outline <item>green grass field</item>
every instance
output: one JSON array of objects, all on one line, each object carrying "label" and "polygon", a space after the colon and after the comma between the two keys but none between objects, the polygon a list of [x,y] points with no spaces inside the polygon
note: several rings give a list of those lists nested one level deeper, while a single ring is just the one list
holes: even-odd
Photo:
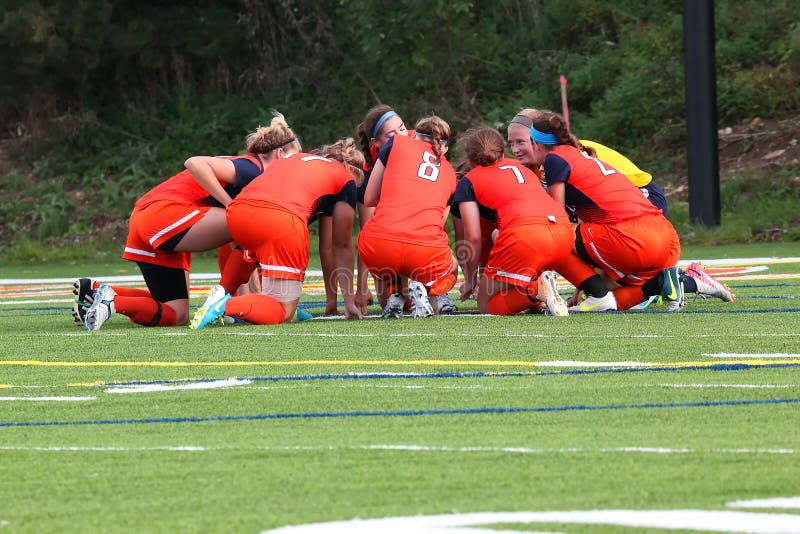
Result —
[{"label": "green grass field", "polygon": [[[475,303],[462,304],[458,315],[422,320],[315,320],[276,326],[145,329],[115,315],[100,331],[89,334],[71,322],[70,282],[3,283],[0,287],[0,469],[0,532],[260,532],[287,526],[280,532],[632,532],[695,531],[798,532],[800,521],[800,260],[778,264],[765,260],[720,275],[738,295],[736,304],[690,298],[684,312],[668,315],[658,303],[643,311],[592,315],[491,317],[474,315]],[[4,266],[4,279],[129,274],[131,267],[122,261],[105,265]],[[683,258],[800,257],[800,244],[690,249]],[[440,515],[445,525],[465,525],[442,531],[425,517],[379,523],[366,521],[314,527],[308,523]],[[304,303],[313,313],[321,295],[308,295]],[[212,269],[211,260],[202,260],[194,270]],[[778,498],[789,501],[758,503],[736,502]],[[507,515],[472,516],[480,511]]]}]

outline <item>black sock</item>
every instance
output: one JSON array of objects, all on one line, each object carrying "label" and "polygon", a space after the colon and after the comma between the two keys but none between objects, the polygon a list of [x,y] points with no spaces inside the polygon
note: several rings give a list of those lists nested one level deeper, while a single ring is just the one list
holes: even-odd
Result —
[{"label": "black sock", "polygon": [[645,298],[649,298],[651,296],[660,295],[662,292],[662,288],[664,280],[664,275],[662,271],[659,274],[646,282],[642,287],[642,291]]},{"label": "black sock", "polygon": [[684,293],[697,293],[698,288],[695,279],[686,275],[683,280]]},{"label": "black sock", "polygon": [[609,291],[599,275],[594,275],[581,283],[579,289],[583,291],[586,294],[593,297],[600,298],[604,297]]}]

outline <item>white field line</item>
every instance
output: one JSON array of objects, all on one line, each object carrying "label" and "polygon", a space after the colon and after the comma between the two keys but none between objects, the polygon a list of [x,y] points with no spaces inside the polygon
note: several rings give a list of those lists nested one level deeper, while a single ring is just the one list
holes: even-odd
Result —
[{"label": "white field line", "polygon": [[151,384],[124,386],[115,387],[104,390],[105,393],[116,394],[144,393],[185,390],[192,390],[215,389],[233,387],[251,384],[252,380],[242,379],[226,379],[224,380],[217,380],[205,382],[197,382],[186,384],[167,385],[163,384]]},{"label": "white field line", "polygon": [[759,499],[734,501],[726,504],[730,507],[741,508],[768,508],[772,509],[776,508],[795,509],[800,509],[800,497],[789,497],[787,498],[781,498]]},{"label": "white field line", "polygon": [[[737,281],[760,281],[774,279],[800,279],[800,273],[789,273],[787,274],[747,275],[727,276],[715,276],[719,280],[728,282]],[[61,299],[39,299],[17,300],[15,297],[1,296],[0,306],[21,305],[64,304],[72,304],[76,300],[73,298]],[[471,313],[457,313],[439,316],[441,320],[447,320],[450,318],[491,316],[487,314]],[[344,320],[344,316],[316,316],[309,320],[317,321]],[[310,296],[319,296],[325,294],[322,290],[304,290],[304,294]],[[573,288],[569,283],[559,283],[558,287],[565,290]],[[377,319],[382,317],[378,314],[370,314],[363,317],[366,319]],[[797,299],[797,296],[789,295],[780,298],[791,299]],[[192,288],[191,298],[198,296],[195,291],[195,288]],[[456,296],[452,292],[451,296]],[[33,296],[29,294],[25,296]]]},{"label": "white field line", "polygon": [[683,388],[730,388],[753,389],[772,389],[795,388],[800,388],[800,385],[790,384],[651,384],[647,387],[660,387]]},{"label": "white field line", "polygon": [[717,358],[733,358],[756,359],[776,358],[777,359],[800,358],[800,353],[726,353],[701,353],[701,356]]},{"label": "white field line", "polygon": [[[603,335],[519,333],[479,333],[461,332],[439,333],[392,333],[388,334],[368,333],[332,333],[310,332],[291,332],[287,331],[275,332],[247,332],[225,331],[225,335],[237,336],[290,337],[343,337],[362,338],[399,337],[450,338],[454,337],[471,338],[523,338],[546,339],[629,339],[633,338],[662,339],[715,338],[719,337],[732,338],[738,337],[747,338],[755,338],[766,337],[770,338],[791,337],[800,337],[800,333],[747,333],[691,334],[672,334],[668,335],[652,334],[609,334]],[[56,336],[68,336],[77,334],[62,334],[50,334]],[[159,335],[173,335],[170,333],[163,333]],[[440,316],[444,317],[455,317],[453,316]]]},{"label": "white field line", "polygon": [[[677,265],[683,267],[694,261],[698,261],[705,266],[723,267],[750,266],[764,264],[770,265],[779,264],[800,263],[800,257],[779,258],[775,257],[762,257],[758,258],[737,258],[690,260],[680,260]],[[67,278],[12,278],[0,279],[0,285],[56,284],[72,284],[77,277]],[[132,282],[139,282],[144,283],[143,277],[138,275],[101,276],[94,274],[90,274],[91,277],[101,279],[105,282],[117,283]],[[190,280],[218,282],[219,273],[190,273]],[[306,270],[306,277],[323,277],[322,270]]]},{"label": "white field line", "polygon": [[12,397],[0,396],[0,401],[30,401],[53,402],[68,402],[91,401],[96,400],[96,396],[54,396],[32,397],[23,396],[21,397]]},{"label": "white field line", "polygon": [[10,305],[33,304],[58,304],[71,303],[75,302],[75,299],[38,299],[36,300],[0,300],[0,305]]},{"label": "white field line", "polygon": [[640,446],[585,448],[536,448],[516,446],[495,447],[485,446],[464,447],[419,445],[413,444],[374,444],[370,445],[338,446],[204,446],[189,445],[177,446],[128,447],[118,446],[38,446],[12,445],[0,446],[0,450],[9,451],[74,452],[126,452],[159,451],[215,452],[242,451],[297,452],[369,451],[385,451],[433,453],[476,453],[531,454],[535,455],[552,454],[625,454],[629,453],[666,455],[673,454],[685,455],[692,454],[773,455],[793,455],[800,454],[800,450],[780,448],[698,449],[667,447],[646,447]]},{"label": "white field line", "polygon": [[[40,284],[70,284],[70,287],[77,277],[69,278],[44,278],[32,279],[28,278],[8,279],[0,279],[0,285],[17,285]],[[129,275],[105,276],[89,275],[93,278],[101,280],[107,283],[111,283],[140,282],[144,285],[144,278],[140,275]],[[190,273],[190,280],[209,281],[218,282],[220,276],[219,273]],[[322,270],[306,270],[306,277],[322,277]]]}]

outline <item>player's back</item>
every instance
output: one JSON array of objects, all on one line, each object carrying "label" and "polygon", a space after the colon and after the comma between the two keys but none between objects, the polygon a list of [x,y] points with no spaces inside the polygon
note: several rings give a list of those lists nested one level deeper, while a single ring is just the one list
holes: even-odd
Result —
[{"label": "player's back", "polygon": [[498,228],[501,229],[515,221],[526,218],[567,217],[564,209],[548,195],[535,173],[512,159],[503,159],[493,165],[476,167],[469,171],[462,180],[468,180],[472,187],[476,201],[481,205],[497,212]]},{"label": "player's back", "polygon": [[569,169],[569,176],[566,181],[565,198],[566,204],[574,209],[575,215],[583,222],[611,223],[650,214],[661,214],[660,210],[651,204],[631,182],[619,171],[597,159],[592,157],[572,146],[559,144],[545,159],[545,173],[549,184],[553,183],[554,177],[550,175],[554,166],[552,156],[565,162]]},{"label": "player's back", "polygon": [[298,152],[286,158],[276,160],[269,164],[263,174],[244,188],[236,199],[253,204],[280,208],[293,213],[306,223],[322,198],[331,195],[338,195],[352,178],[350,174],[341,163],[332,159],[307,153]]},{"label": "player's back", "polygon": [[364,230],[394,240],[427,245],[440,245],[449,241],[443,226],[445,210],[456,186],[456,174],[450,163],[443,157],[437,157],[429,143],[417,139],[395,136],[386,162],[379,199],[373,218],[368,222]]}]

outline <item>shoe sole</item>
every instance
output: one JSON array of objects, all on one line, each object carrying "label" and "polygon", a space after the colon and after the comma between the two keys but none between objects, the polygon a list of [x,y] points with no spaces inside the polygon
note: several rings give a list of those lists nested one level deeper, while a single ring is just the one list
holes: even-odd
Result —
[{"label": "shoe sole", "polygon": [[537,298],[541,301],[545,303],[546,308],[550,315],[557,316],[568,316],[569,312],[568,307],[558,292],[554,276],[551,272],[545,272],[539,277],[538,284],[538,291]]},{"label": "shoe sole", "polygon": [[[72,285],[73,289],[72,291],[76,298],[75,302],[73,304],[72,313],[74,321],[78,326],[85,326],[85,316],[93,301],[94,291],[90,289],[93,282],[91,278],[79,278],[74,280]],[[83,280],[87,280],[90,288],[81,299],[81,288]]]},{"label": "shoe sole", "polygon": [[[216,321],[224,315],[225,304],[231,298],[229,297],[217,302],[211,308],[204,306],[198,309],[189,325],[190,329],[197,330],[201,329]],[[223,309],[219,309],[221,304]]]},{"label": "shoe sole", "polygon": [[[723,300],[725,302],[736,303],[736,296],[727,285],[712,278],[708,273],[695,271],[694,269],[687,269],[685,274],[697,280],[701,280],[705,284],[711,287],[715,287],[715,283],[721,287],[722,295],[703,293],[702,294]],[[714,283],[707,280],[712,279]]]}]

